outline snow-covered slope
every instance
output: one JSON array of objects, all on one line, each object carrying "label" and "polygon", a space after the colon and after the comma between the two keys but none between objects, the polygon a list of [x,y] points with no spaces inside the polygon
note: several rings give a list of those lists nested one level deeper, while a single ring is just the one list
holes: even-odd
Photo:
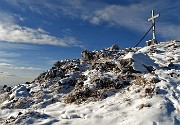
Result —
[{"label": "snow-covered slope", "polygon": [[22,125],[26,124],[47,125],[82,125],[86,124],[99,125],[150,125],[180,125],[180,45],[180,41],[169,41],[142,48],[128,48],[120,51],[116,45],[103,50],[90,52],[88,51],[83,51],[82,54],[86,60],[81,59],[73,60],[65,60],[56,62],[52,68],[46,72],[43,73],[30,83],[22,84],[11,88],[5,87],[1,95],[0,124],[15,124]]}]

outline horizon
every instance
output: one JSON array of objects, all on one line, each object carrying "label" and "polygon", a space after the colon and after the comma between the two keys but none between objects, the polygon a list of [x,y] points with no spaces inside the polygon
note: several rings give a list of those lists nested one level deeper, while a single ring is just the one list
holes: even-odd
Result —
[{"label": "horizon", "polygon": [[[84,49],[91,50],[100,50],[111,46],[116,43],[121,49],[135,46],[151,26],[153,24],[147,21],[151,16],[151,10],[155,10],[155,15],[160,13],[160,17],[156,18],[156,33],[158,42],[161,42],[171,40],[180,40],[180,19],[179,15],[180,9],[180,1],[178,0],[170,1],[172,0],[161,0],[153,2],[150,0],[145,1],[141,0],[129,1],[131,0],[100,0],[96,1],[78,0],[67,1],[67,0],[56,1],[40,0],[33,1],[23,0],[2,0],[0,7],[0,17],[1,15],[0,24],[0,83],[2,87],[5,84],[9,85],[23,83],[29,81],[31,81],[44,71],[48,70],[58,60],[82,58],[80,54]],[[152,39],[152,33],[150,32],[147,37],[143,40],[139,46],[145,46],[145,41]]]}]

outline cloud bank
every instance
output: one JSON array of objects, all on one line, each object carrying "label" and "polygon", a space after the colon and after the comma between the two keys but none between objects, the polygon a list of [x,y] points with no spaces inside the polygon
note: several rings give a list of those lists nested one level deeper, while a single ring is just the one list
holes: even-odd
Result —
[{"label": "cloud bank", "polygon": [[0,67],[11,69],[16,70],[26,70],[37,71],[41,71],[45,70],[41,68],[29,67],[23,67],[19,66],[21,67],[15,66],[13,65],[8,63],[0,62]]},{"label": "cloud bank", "polygon": [[[176,5],[180,5],[180,1],[173,3],[172,2],[168,0],[163,1],[159,0],[161,1],[155,2],[152,4],[148,2],[142,2],[134,4],[128,5],[130,6],[114,5],[108,5],[103,8],[97,10],[91,15],[85,17],[84,19],[89,21],[91,23],[96,25],[100,25],[105,22],[108,24],[113,26],[113,25],[127,28],[131,30],[137,31],[141,31],[146,32],[151,25],[151,23],[148,23],[147,20],[151,15],[151,10],[157,8],[157,12],[159,9],[162,13],[163,12],[156,22],[157,22],[157,33],[162,37],[168,39],[180,39],[180,29],[180,20],[178,12],[180,12],[180,8]],[[172,20],[172,19],[175,21],[168,22],[168,20]]]},{"label": "cloud bank", "polygon": [[81,43],[73,37],[62,38],[58,38],[50,35],[49,33],[45,32],[41,29],[35,29],[24,27],[18,25],[12,24],[7,24],[0,22],[0,41],[16,43],[25,43],[42,44],[46,44],[58,46],[67,46],[65,47],[72,46],[77,46]]},{"label": "cloud bank", "polygon": [[76,39],[75,37],[71,36],[66,37],[62,38],[60,38],[53,36],[49,33],[40,28],[36,29],[34,29],[27,27],[21,26],[16,24],[16,19],[12,16],[11,16],[12,14],[7,13],[0,11],[0,16],[4,18],[1,18],[0,21],[0,41],[6,42],[17,43],[26,43],[41,44],[45,44],[57,46],[68,47],[73,46],[82,47],[82,46],[81,42]]},{"label": "cloud bank", "polygon": [[0,78],[4,78],[5,76],[5,78],[10,77],[16,77],[16,76],[7,72],[0,72]]}]

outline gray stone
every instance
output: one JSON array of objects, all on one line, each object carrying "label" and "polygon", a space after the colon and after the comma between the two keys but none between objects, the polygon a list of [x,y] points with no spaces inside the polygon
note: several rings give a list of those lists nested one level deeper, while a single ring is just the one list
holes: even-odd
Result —
[{"label": "gray stone", "polygon": [[132,65],[133,61],[134,60],[130,58],[128,59],[121,59],[117,64],[117,65],[119,69],[126,68],[130,67]]},{"label": "gray stone", "polygon": [[112,51],[116,51],[119,50],[119,46],[116,44],[112,45],[113,46],[109,49]]},{"label": "gray stone", "polygon": [[93,60],[93,54],[90,52],[86,50],[85,50],[81,52],[82,57],[86,60]]}]

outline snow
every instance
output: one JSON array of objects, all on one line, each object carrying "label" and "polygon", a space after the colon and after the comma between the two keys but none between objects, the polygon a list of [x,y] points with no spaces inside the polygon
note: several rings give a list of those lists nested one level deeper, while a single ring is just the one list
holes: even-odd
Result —
[{"label": "snow", "polygon": [[128,59],[129,58],[133,59],[134,62],[133,63],[134,70],[142,72],[148,72],[146,68],[145,69],[144,65],[147,66],[155,66],[154,62],[153,61],[147,54],[136,52],[137,53],[130,52],[122,59]]},{"label": "snow", "polygon": [[[154,45],[142,48],[135,52],[130,52],[122,58],[125,59],[132,58],[134,61],[132,66],[136,70],[142,72],[141,77],[149,82],[142,85],[132,83],[128,86],[121,89],[115,92],[112,91],[112,94],[106,98],[98,101],[84,102],[80,104],[76,104],[72,103],[68,104],[63,102],[62,99],[63,95],[69,92],[72,88],[66,88],[66,82],[68,78],[60,79],[61,82],[65,85],[60,95],[54,95],[52,90],[51,92],[49,88],[45,88],[43,84],[35,83],[29,85],[23,84],[14,87],[10,95],[10,99],[3,102],[0,107],[2,107],[8,104],[11,104],[14,99],[24,98],[31,98],[33,92],[41,92],[43,99],[41,100],[36,100],[41,102],[36,102],[29,107],[23,109],[21,108],[7,109],[9,108],[0,108],[0,124],[4,125],[9,124],[15,124],[22,125],[26,124],[45,125],[82,125],[86,124],[99,125],[132,125],[180,125],[180,53],[180,42],[176,41],[167,41],[169,42],[164,42]],[[100,78],[107,77],[111,79],[115,79],[119,74],[114,72],[105,72],[100,70],[92,69],[94,70],[86,69],[82,74],[88,77],[84,82],[84,85],[91,87],[92,85],[91,81],[94,76],[98,76]],[[156,69],[152,74],[148,72],[144,66],[151,66]],[[72,73],[70,78],[74,79],[77,77],[77,73]],[[159,79],[159,82],[154,82],[150,79]],[[49,100],[52,100],[52,98],[58,100],[53,103]],[[48,83],[51,88],[52,81]],[[146,92],[144,91],[153,90],[152,92]],[[52,88],[56,88],[55,84]],[[118,60],[112,59],[116,61]],[[169,64],[173,63],[173,65]]]},{"label": "snow", "polygon": [[[13,96],[14,94],[15,98],[22,97],[26,97],[30,96],[29,92],[27,90],[26,86],[22,85],[20,85],[18,86],[13,89],[14,91],[11,95]],[[10,95],[10,97],[11,97],[11,96]]]}]

